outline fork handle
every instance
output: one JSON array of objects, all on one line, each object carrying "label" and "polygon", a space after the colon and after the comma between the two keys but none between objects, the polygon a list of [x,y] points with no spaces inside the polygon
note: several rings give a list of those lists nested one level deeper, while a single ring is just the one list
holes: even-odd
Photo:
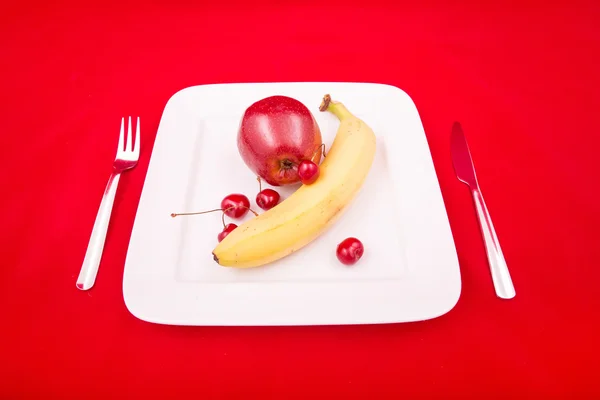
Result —
[{"label": "fork handle", "polygon": [[100,263],[112,209],[120,177],[120,172],[113,172],[110,177],[101,202],[92,231],[85,256],[76,285],[79,290],[89,290],[94,284]]},{"label": "fork handle", "polygon": [[485,245],[490,268],[493,282],[497,296],[504,299],[512,299],[516,294],[511,277],[498,240],[494,227],[483,197],[479,189],[474,189],[472,192]]}]

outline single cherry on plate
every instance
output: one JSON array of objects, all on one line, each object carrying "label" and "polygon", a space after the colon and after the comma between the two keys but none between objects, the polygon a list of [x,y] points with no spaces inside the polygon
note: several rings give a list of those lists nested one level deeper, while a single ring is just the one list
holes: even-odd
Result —
[{"label": "single cherry on plate", "polygon": [[248,199],[245,195],[235,193],[227,196],[222,200],[221,204],[221,208],[226,215],[232,218],[240,218],[244,216],[250,209],[250,203]]},{"label": "single cherry on plate", "polygon": [[264,210],[268,210],[274,207],[279,203],[280,197],[279,193],[272,189],[262,189],[261,180],[260,176],[257,179],[259,183],[259,192],[256,197],[256,202],[259,207]]},{"label": "single cherry on plate", "polygon": [[237,224],[229,223],[224,227],[223,231],[218,234],[218,242],[220,242],[230,233],[239,226],[235,225]]},{"label": "single cherry on plate", "polygon": [[352,265],[356,263],[362,256],[364,252],[364,247],[361,241],[353,237],[351,237],[344,240],[337,246],[336,253],[337,257],[339,261],[346,265]]},{"label": "single cherry on plate", "polygon": [[298,175],[302,183],[306,185],[309,185],[315,182],[319,176],[319,166],[312,161],[308,160],[302,160],[298,167]]}]

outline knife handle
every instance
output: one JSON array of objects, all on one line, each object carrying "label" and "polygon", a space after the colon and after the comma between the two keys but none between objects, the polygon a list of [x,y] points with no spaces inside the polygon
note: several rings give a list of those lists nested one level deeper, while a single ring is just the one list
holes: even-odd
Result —
[{"label": "knife handle", "polygon": [[492,278],[497,296],[503,299],[512,299],[516,294],[511,277],[505,260],[490,216],[483,197],[479,189],[473,189],[472,192],[485,245],[491,272]]}]

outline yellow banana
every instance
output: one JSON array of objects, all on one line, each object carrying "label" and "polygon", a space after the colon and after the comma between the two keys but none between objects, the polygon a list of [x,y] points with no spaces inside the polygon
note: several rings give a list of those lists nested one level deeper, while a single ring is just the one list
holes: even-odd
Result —
[{"label": "yellow banana", "polygon": [[223,266],[243,268],[260,266],[280,259],[298,250],[315,239],[339,217],[360,189],[370,170],[376,152],[376,136],[367,124],[350,113],[342,103],[332,101],[330,96],[326,94],[320,107],[320,111],[330,111],[341,121],[336,136],[324,160],[319,167],[320,175],[316,182],[310,185],[304,185],[285,200],[273,208],[239,226],[221,241],[213,251],[214,261]]}]

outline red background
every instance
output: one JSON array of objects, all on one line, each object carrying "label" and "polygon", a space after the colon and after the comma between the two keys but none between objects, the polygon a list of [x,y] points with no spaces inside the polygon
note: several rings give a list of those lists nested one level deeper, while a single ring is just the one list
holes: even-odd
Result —
[{"label": "red background", "polygon": [[[387,4],[373,0],[357,7],[335,1],[246,4],[242,2],[184,2],[162,5],[120,3],[41,5],[24,4],[0,11],[0,116],[1,239],[0,244],[1,355],[0,398],[45,394],[52,397],[194,394],[197,399],[260,395],[264,398],[393,398],[461,395],[502,397],[513,394],[600,396],[597,374],[598,356],[599,263],[598,148],[600,141],[600,3],[502,2],[490,6],[466,1],[452,5],[433,1]],[[398,86],[410,94],[421,113],[446,205],[461,265],[463,288],[458,305],[444,317],[419,323],[344,327],[168,327],[141,322],[128,313],[122,298],[122,276],[128,241],[162,110],[170,96],[181,88],[202,83],[305,80],[382,82]],[[120,117],[141,115],[143,148],[139,165],[121,178],[97,284],[89,293],[76,290],[75,282],[114,155]],[[515,282],[517,298],[503,302],[495,297],[469,191],[454,176],[449,151],[449,134],[453,120],[461,121],[468,137],[483,190]]]}]

